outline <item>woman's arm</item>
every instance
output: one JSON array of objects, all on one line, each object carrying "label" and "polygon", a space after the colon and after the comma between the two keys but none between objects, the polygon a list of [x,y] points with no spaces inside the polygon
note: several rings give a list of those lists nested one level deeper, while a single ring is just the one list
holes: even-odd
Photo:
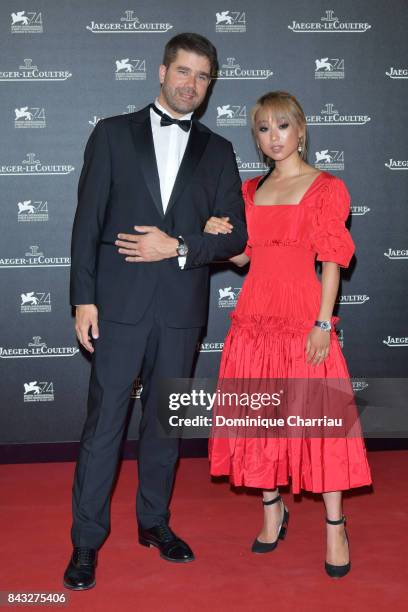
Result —
[{"label": "woman's arm", "polygon": [[331,319],[339,287],[340,275],[340,266],[336,263],[328,261],[322,263],[322,274],[321,278],[322,292],[320,309],[318,315],[318,320],[329,320]]},{"label": "woman's arm", "polygon": [[[338,292],[340,276],[340,266],[336,263],[327,261],[322,263],[322,272],[321,283],[322,287],[320,308],[317,316],[317,320],[330,321]],[[316,326],[309,332],[306,343],[306,362],[315,365],[320,365],[327,357],[329,353],[330,343],[330,332],[322,330]]]},{"label": "woman's arm", "polygon": [[243,267],[249,263],[250,259],[246,254],[245,252],[244,252],[240,254],[229,258],[229,261],[233,263],[239,267]]}]

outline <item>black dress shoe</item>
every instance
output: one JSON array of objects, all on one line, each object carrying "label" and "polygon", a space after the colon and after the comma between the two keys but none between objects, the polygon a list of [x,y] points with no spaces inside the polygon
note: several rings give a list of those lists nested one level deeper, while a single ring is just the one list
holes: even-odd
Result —
[{"label": "black dress shoe", "polygon": [[147,529],[139,528],[139,544],[146,546],[153,546],[159,549],[161,557],[168,561],[179,563],[184,563],[192,561],[195,559],[194,555],[187,543],[177,537],[168,525],[160,525]]},{"label": "black dress shoe", "polygon": [[97,550],[85,547],[74,547],[73,553],[69,564],[64,574],[64,586],[69,589],[74,590],[85,590],[94,587],[96,583],[95,578],[95,571],[97,556]]}]

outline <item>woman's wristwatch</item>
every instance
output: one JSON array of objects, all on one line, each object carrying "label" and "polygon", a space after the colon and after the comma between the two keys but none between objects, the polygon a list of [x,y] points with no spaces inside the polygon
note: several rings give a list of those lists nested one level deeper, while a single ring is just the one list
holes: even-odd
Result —
[{"label": "woman's wristwatch", "polygon": [[316,320],[314,325],[318,327],[322,330],[324,331],[328,331],[332,330],[332,325],[330,321],[320,321]]}]

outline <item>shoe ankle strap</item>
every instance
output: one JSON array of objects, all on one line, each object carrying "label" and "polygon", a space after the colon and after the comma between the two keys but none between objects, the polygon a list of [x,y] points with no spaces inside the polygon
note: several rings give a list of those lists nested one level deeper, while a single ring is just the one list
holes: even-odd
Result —
[{"label": "shoe ankle strap", "polygon": [[336,520],[331,520],[326,517],[326,523],[330,524],[331,525],[337,525],[342,524],[346,522],[346,518],[343,514],[342,517],[343,518]]},{"label": "shoe ankle strap", "polygon": [[268,501],[262,500],[263,505],[271,505],[275,503],[280,500],[281,500],[281,496],[279,494],[277,497],[273,499]]}]

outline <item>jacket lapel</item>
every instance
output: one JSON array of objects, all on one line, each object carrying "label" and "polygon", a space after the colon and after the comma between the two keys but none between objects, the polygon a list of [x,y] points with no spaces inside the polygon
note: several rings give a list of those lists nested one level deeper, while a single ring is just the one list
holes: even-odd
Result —
[{"label": "jacket lapel", "polygon": [[188,142],[175,182],[166,210],[166,216],[181,195],[193,175],[196,168],[202,156],[208,141],[210,133],[199,130],[199,129],[193,120]]},{"label": "jacket lapel", "polygon": [[163,207],[161,197],[159,176],[158,172],[153,140],[150,117],[150,111],[148,107],[137,113],[131,121],[132,134],[135,148],[145,179],[146,184],[150,192],[155,205],[161,217],[164,217]]},{"label": "jacket lapel", "polygon": [[[158,172],[150,118],[150,108],[147,107],[134,114],[131,120],[131,128],[135,148],[144,176],[146,184],[150,192],[155,205],[161,217],[164,217],[160,188],[160,181]],[[189,182],[205,150],[211,132],[201,131],[193,120],[189,138],[187,145],[175,182],[166,211],[166,215],[174,205],[181,195]]]}]

